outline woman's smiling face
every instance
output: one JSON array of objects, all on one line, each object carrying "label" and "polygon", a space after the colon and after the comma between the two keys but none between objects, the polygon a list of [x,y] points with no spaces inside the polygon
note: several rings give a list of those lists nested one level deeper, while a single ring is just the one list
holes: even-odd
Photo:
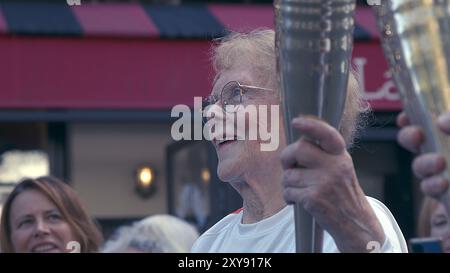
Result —
[{"label": "woman's smiling face", "polygon": [[59,253],[68,252],[67,245],[70,241],[77,241],[70,226],[64,218],[59,210],[44,194],[37,190],[29,189],[19,194],[14,200],[11,206],[10,220],[11,240],[15,252],[55,253]]}]

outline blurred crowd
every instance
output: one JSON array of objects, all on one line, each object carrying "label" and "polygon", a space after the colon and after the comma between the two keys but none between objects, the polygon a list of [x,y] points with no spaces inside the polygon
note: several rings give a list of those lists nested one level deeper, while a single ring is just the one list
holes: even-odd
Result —
[{"label": "blurred crowd", "polygon": [[14,252],[29,253],[98,252],[137,252],[152,253],[189,252],[192,245],[199,235],[195,227],[181,219],[168,215],[153,215],[131,225],[119,227],[115,233],[105,242],[99,227],[83,206],[76,192],[65,183],[53,177],[48,176],[34,179],[26,179],[18,183],[5,202],[1,218],[0,235],[1,252],[10,253]]}]

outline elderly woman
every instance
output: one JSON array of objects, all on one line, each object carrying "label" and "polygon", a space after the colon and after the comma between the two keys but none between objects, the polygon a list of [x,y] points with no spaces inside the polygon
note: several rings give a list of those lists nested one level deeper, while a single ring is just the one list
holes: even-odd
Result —
[{"label": "elderly woman", "polygon": [[[193,252],[295,252],[295,234],[293,208],[289,204],[299,201],[325,231],[323,246],[323,252],[368,252],[371,245],[379,245],[379,251],[388,252],[406,252],[407,248],[401,232],[394,218],[385,206],[377,200],[365,196],[357,180],[351,158],[345,147],[350,145],[358,114],[362,110],[356,80],[351,76],[348,95],[340,132],[321,120],[309,117],[297,117],[290,125],[307,137],[287,146],[285,138],[282,118],[279,119],[279,147],[274,151],[261,151],[260,146],[263,140],[242,140],[218,141],[218,136],[212,138],[218,157],[218,175],[220,179],[231,184],[243,198],[243,208],[238,212],[228,215],[203,234],[196,242],[192,249]],[[216,76],[211,96],[210,103],[224,107],[230,105],[280,105],[280,94],[277,86],[274,32],[270,30],[257,30],[247,34],[232,34],[221,41],[215,49],[213,59]],[[275,125],[271,122],[258,121],[259,125]]]},{"label": "elderly woman", "polygon": [[16,186],[8,197],[4,205],[1,221],[0,235],[1,251],[7,253],[53,253],[76,252],[97,252],[102,240],[102,235],[83,207],[75,191],[64,183],[52,177],[42,177],[35,179],[25,179]]}]

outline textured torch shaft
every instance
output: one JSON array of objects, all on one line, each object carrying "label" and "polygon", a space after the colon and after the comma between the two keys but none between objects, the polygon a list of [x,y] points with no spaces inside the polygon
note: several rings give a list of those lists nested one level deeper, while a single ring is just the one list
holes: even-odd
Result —
[{"label": "textured torch shaft", "polygon": [[[448,137],[440,131],[437,125],[437,119],[439,115],[450,110],[450,8],[447,0],[387,0],[382,2],[382,6],[374,8],[377,18],[378,26],[381,32],[384,51],[390,64],[397,87],[401,97],[403,106],[413,124],[419,125],[424,129],[425,137],[425,143],[421,148],[421,152],[439,152],[444,156],[448,166],[450,166],[450,142]],[[450,192],[449,191],[441,197],[446,209],[450,215]],[[450,174],[448,169],[443,173],[449,181]]]},{"label": "textured torch shaft", "polygon": [[[277,61],[279,80],[281,90],[287,141],[292,143],[298,140],[301,136],[298,132],[292,129],[290,123],[292,119],[301,115],[312,115],[323,119],[336,128],[339,128],[346,97],[349,72],[349,63],[352,51],[354,22],[353,17],[355,6],[355,0],[275,0]],[[313,218],[306,212],[301,204],[295,204],[296,246],[298,252],[321,252],[322,231],[316,226]]]}]

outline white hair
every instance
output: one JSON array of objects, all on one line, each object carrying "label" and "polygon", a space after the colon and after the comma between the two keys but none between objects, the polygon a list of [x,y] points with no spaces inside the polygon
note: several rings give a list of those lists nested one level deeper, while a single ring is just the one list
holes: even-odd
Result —
[{"label": "white hair", "polygon": [[[275,35],[274,30],[261,28],[247,33],[232,33],[222,38],[217,40],[212,52],[212,62],[217,77],[222,72],[246,65],[251,68],[257,84],[277,89]],[[344,138],[349,148],[353,143],[356,132],[364,127],[365,117],[370,112],[370,106],[362,97],[361,87],[358,81],[356,71],[352,70],[349,74],[348,89],[344,110],[341,121],[340,131]]]},{"label": "white hair", "polygon": [[180,253],[189,252],[194,242],[200,236],[194,226],[176,217],[168,215],[155,215],[146,218],[138,222],[127,228],[120,230],[116,240],[108,241],[105,245],[102,251],[107,253],[116,252],[126,252],[128,248],[133,248],[143,252],[164,253]]}]

